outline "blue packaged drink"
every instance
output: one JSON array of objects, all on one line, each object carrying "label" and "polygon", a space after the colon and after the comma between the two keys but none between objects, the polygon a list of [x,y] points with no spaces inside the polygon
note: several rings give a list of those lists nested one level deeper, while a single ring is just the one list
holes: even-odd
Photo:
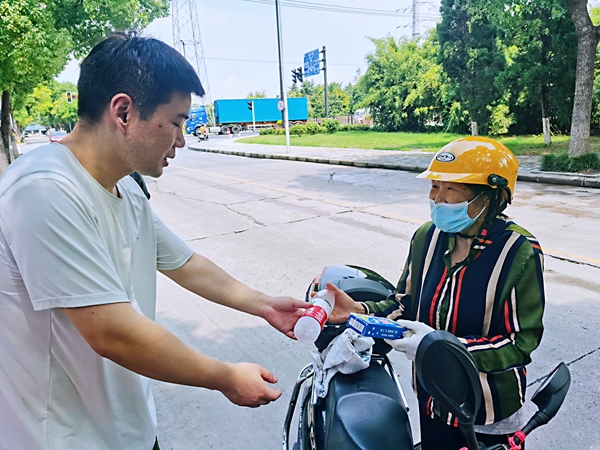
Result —
[{"label": "blue packaged drink", "polygon": [[378,317],[351,313],[346,324],[348,328],[352,329],[362,336],[376,338],[381,338],[393,340],[403,338],[403,332],[408,330],[405,328],[400,326],[394,321],[390,319]]}]

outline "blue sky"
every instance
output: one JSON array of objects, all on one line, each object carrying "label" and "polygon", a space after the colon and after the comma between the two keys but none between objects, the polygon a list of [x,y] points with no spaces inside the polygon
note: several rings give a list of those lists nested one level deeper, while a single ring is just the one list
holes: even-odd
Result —
[{"label": "blue sky", "polygon": [[[244,98],[250,91],[265,90],[271,98],[279,92],[278,61],[274,3],[269,0],[261,0],[257,3],[243,0],[196,0],[212,99],[233,98]],[[398,10],[407,16],[388,17],[294,8],[289,6],[282,6],[283,49],[284,53],[284,81],[287,87],[291,85],[291,70],[303,65],[303,54],[309,51],[326,45],[329,71],[328,80],[346,84],[355,78],[358,69],[364,72],[366,65],[363,57],[374,48],[368,37],[383,37],[389,34],[398,37],[412,35],[411,0],[304,0],[305,3],[396,12]],[[170,17],[154,21],[146,30],[146,34],[173,45],[172,21]],[[439,14],[439,0],[419,1],[419,10],[424,19],[419,25],[422,32],[436,24],[429,17]],[[59,81],[77,81],[78,71],[77,61],[72,61],[58,77]],[[317,83],[323,83],[323,75],[311,77]]]}]

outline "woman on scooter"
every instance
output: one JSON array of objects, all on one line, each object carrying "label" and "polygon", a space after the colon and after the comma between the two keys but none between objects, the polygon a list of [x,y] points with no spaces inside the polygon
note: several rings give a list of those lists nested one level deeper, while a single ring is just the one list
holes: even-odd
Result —
[{"label": "woman on scooter", "polygon": [[[438,329],[450,331],[461,340],[474,358],[479,368],[484,397],[476,422],[477,439],[487,445],[507,442],[507,438],[524,425],[521,407],[525,399],[526,365],[531,361],[530,354],[539,345],[543,331],[542,318],[544,309],[543,254],[539,244],[530,233],[509,220],[502,213],[513,197],[517,178],[518,162],[508,148],[493,139],[470,137],[449,143],[437,153],[427,170],[417,177],[432,180],[429,198],[432,220],[419,228],[413,236],[408,257],[394,297],[381,302],[355,303],[341,291],[336,290],[336,320],[355,312],[403,318],[398,323],[415,333],[402,339],[387,342],[413,360],[420,340],[429,332]],[[457,450],[467,444],[453,415],[440,410],[416,380],[423,450]]]}]

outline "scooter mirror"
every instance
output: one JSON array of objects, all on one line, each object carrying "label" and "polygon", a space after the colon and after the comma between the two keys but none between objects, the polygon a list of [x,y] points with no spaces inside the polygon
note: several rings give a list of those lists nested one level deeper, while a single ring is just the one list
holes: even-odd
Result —
[{"label": "scooter mirror", "polygon": [[538,406],[538,410],[523,429],[524,434],[528,434],[536,428],[549,422],[555,416],[562,404],[569,390],[571,378],[569,369],[564,362],[561,362],[547,377],[535,392],[532,398],[532,402]]},{"label": "scooter mirror", "polygon": [[[482,398],[482,391],[477,367],[475,362],[462,343],[453,334],[441,330],[437,330],[426,335],[419,345],[415,359],[417,378],[421,384],[439,406],[453,414],[458,420],[466,435],[468,429],[472,429]],[[470,436],[465,436],[470,440]]]}]

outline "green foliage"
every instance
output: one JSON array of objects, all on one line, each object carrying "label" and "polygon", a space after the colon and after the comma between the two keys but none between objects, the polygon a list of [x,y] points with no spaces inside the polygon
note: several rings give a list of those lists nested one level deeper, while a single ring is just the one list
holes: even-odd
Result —
[{"label": "green foliage", "polygon": [[339,130],[340,132],[351,131],[371,131],[374,129],[370,126],[365,124],[348,124],[346,125],[340,125]]},{"label": "green foliage", "polygon": [[360,92],[364,92],[364,97],[359,106],[369,109],[376,126],[386,131],[424,131],[444,117],[447,106],[447,81],[437,60],[439,50],[434,33],[422,41],[409,40],[404,38],[397,41],[390,36],[382,39],[371,39],[375,47],[374,52],[367,55],[368,69],[357,85]]},{"label": "green foliage", "polygon": [[588,153],[577,157],[569,158],[566,153],[558,155],[551,154],[542,156],[541,170],[546,171],[578,173],[592,171],[600,171],[600,156],[596,153]]},{"label": "green foliage", "polygon": [[32,123],[70,130],[75,124],[77,120],[77,101],[75,98],[71,103],[67,103],[66,92],[77,93],[77,87],[72,83],[60,83],[53,81],[47,84],[37,86],[25,99],[20,108],[14,111],[15,120],[23,127]]},{"label": "green foliage", "polygon": [[12,99],[14,108],[21,106],[25,96],[31,92],[40,83],[47,82],[62,70],[67,60],[72,44],[68,31],[55,26],[54,16],[48,7],[41,7],[39,2],[31,0],[0,0],[0,17],[2,17],[2,26],[0,26],[0,91],[6,90],[13,94],[22,94]]},{"label": "green foliage", "polygon": [[305,134],[307,134],[307,129],[306,125],[302,124],[296,124],[290,128],[290,134],[292,135],[301,136]]},{"label": "green foliage", "polygon": [[260,99],[267,98],[267,94],[265,90],[260,90],[259,92],[257,89],[257,91],[249,93],[246,98],[249,99]]},{"label": "green foliage", "polygon": [[490,107],[491,113],[491,118],[490,129],[489,133],[492,135],[498,135],[507,134],[510,126],[514,123],[514,115],[510,114],[510,110],[508,106],[504,104],[501,104],[494,107]]},{"label": "green foliage", "polygon": [[268,135],[275,135],[276,129],[272,128],[264,128],[259,130],[259,135],[263,136]]},{"label": "green foliage", "polygon": [[322,132],[321,129],[322,128],[318,123],[314,122],[307,122],[305,126],[307,134],[314,135]]},{"label": "green foliage", "polygon": [[324,121],[322,125],[325,129],[327,133],[332,134],[333,134],[338,130],[340,126],[340,122],[337,120],[333,119],[329,119]]},{"label": "green foliage", "polygon": [[442,17],[441,22],[436,26],[440,44],[440,60],[444,70],[449,78],[452,98],[461,102],[469,113],[471,120],[478,123],[480,132],[485,133],[490,122],[490,112],[489,107],[495,104],[502,96],[502,92],[497,86],[498,75],[503,71],[506,64],[505,57],[498,45],[499,32],[495,25],[491,23],[488,15],[472,7],[472,2],[468,0],[442,0],[440,10]]},{"label": "green foliage", "polygon": [[504,32],[503,38],[507,60],[507,68],[500,77],[500,84],[509,94],[505,100],[516,120],[510,129],[511,133],[541,133],[542,110],[556,131],[566,132],[570,129],[575,81],[577,39],[574,26],[563,0],[545,0],[541,2],[531,3],[520,0],[513,0],[513,6],[502,10],[498,16],[498,25]]},{"label": "green foliage", "polygon": [[109,31],[116,29],[142,29],[154,19],[168,15],[169,0],[58,0],[42,3],[32,0],[0,0],[0,15],[2,22],[0,29],[0,91],[7,90],[13,95],[13,105],[15,109],[22,107],[26,98],[38,85],[50,82],[64,67],[70,54],[82,56]]},{"label": "green foliage", "polygon": [[[329,115],[331,117],[348,115],[349,110],[349,95],[344,91],[339,83],[330,83],[328,87]],[[325,112],[324,85],[319,84],[314,87],[314,93],[309,98],[310,112],[312,118],[325,118]]]},{"label": "green foliage", "polygon": [[113,30],[136,29],[141,30],[156,18],[167,17],[169,12],[170,0],[54,0],[46,3],[46,8],[53,18],[56,29],[67,31],[71,39],[72,47],[71,49],[78,58],[84,55],[109,32]]}]

